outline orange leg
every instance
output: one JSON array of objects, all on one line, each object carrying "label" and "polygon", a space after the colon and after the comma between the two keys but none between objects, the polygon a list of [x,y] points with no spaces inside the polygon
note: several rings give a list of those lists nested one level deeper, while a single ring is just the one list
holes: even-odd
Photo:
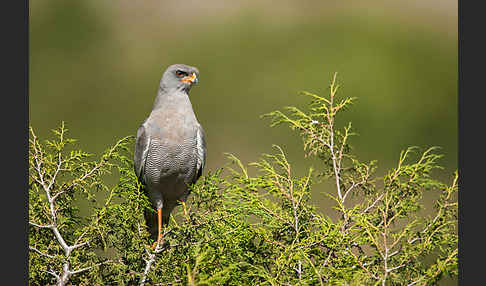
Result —
[{"label": "orange leg", "polygon": [[158,223],[158,238],[153,245],[152,247],[155,251],[155,249],[162,238],[163,234],[162,233],[162,211],[161,209],[157,209]]}]

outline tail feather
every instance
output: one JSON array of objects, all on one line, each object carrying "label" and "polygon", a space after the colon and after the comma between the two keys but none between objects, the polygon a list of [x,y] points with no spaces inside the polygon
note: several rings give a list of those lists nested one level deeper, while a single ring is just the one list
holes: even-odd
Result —
[{"label": "tail feather", "polygon": [[150,209],[148,211],[147,208],[144,212],[144,216],[147,227],[150,234],[150,238],[153,240],[157,238],[158,231],[157,218],[157,213]]}]

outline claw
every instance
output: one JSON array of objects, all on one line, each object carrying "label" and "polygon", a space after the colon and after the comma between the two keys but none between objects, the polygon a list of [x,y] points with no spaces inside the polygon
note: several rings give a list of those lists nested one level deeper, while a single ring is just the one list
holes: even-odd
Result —
[{"label": "claw", "polygon": [[160,234],[157,240],[153,243],[152,248],[154,250],[156,250],[157,247],[161,241],[163,236],[161,235],[163,234]]}]

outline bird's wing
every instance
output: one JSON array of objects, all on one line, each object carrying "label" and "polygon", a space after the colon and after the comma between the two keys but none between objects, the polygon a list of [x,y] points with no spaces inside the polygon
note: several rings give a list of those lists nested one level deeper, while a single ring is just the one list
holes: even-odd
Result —
[{"label": "bird's wing", "polygon": [[150,137],[147,129],[143,126],[146,124],[142,124],[137,130],[137,134],[134,155],[134,166],[137,177],[141,183],[145,183],[144,180],[145,165],[148,152],[150,144]]},{"label": "bird's wing", "polygon": [[197,160],[196,167],[197,173],[196,172],[195,182],[202,174],[202,172],[205,165],[206,157],[206,146],[204,130],[200,124],[198,124],[196,141],[197,143]]}]

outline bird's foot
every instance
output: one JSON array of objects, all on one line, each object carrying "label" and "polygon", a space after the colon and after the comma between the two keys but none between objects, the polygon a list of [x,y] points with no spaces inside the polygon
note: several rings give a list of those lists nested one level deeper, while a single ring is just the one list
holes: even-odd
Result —
[{"label": "bird's foot", "polygon": [[157,249],[159,244],[162,242],[162,237],[164,236],[160,235],[159,235],[158,239],[155,241],[152,247],[153,250],[156,250]]}]

